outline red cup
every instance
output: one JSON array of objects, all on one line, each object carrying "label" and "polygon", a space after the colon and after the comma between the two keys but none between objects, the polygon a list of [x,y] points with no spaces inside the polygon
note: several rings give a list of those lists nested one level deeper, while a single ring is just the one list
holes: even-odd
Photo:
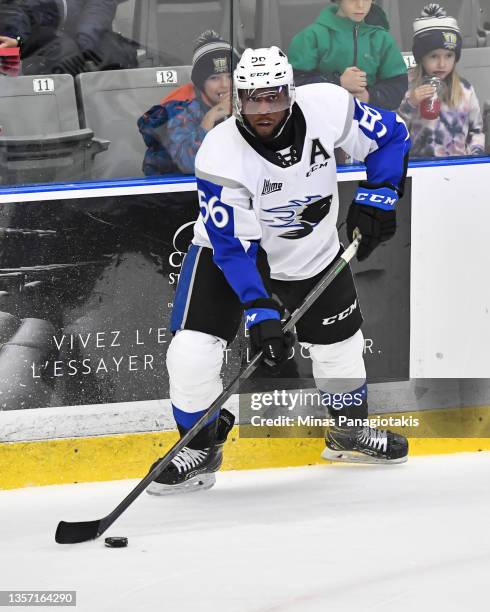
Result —
[{"label": "red cup", "polygon": [[433,120],[439,118],[441,110],[441,99],[444,95],[446,86],[443,80],[433,75],[426,75],[423,80],[424,85],[427,84],[433,86],[433,95],[430,97],[422,101],[420,105],[420,116],[427,120]]},{"label": "red cup", "polygon": [[438,119],[440,115],[441,109],[441,101],[436,92],[433,97],[423,100],[420,105],[420,116],[425,119],[430,120]]},{"label": "red cup", "polygon": [[5,47],[0,49],[0,72],[9,76],[18,76],[20,69],[20,47]]},{"label": "red cup", "polygon": [[5,57],[9,56],[20,57],[20,49],[17,45],[17,47],[0,47],[0,56],[4,56]]}]

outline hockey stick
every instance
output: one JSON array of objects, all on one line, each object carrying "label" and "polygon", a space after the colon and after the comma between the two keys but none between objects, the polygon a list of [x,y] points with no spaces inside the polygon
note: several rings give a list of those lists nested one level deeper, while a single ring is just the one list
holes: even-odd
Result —
[{"label": "hockey stick", "polygon": [[[61,521],[58,525],[55,536],[56,543],[81,543],[101,536],[164,469],[172,460],[195,436],[212,416],[216,414],[234,391],[239,379],[248,379],[258,366],[262,357],[262,352],[258,352],[252,359],[245,369],[234,378],[228,386],[194,425],[168,452],[122,501],[111,513],[101,519],[92,521],[72,522]],[[355,255],[362,238],[360,232],[356,229],[353,242],[349,246],[330,268],[329,272],[322,278],[306,297],[303,302],[292,314],[283,327],[283,332],[292,331],[295,325],[324,291],[348,264]]]}]

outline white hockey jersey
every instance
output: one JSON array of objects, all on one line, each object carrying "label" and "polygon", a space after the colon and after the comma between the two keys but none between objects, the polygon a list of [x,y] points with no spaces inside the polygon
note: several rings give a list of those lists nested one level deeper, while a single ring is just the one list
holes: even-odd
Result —
[{"label": "white hockey jersey", "polygon": [[[196,169],[201,215],[195,226],[194,244],[213,248],[215,262],[223,271],[230,284],[244,303],[267,295],[255,265],[255,259],[259,244],[267,252],[272,278],[282,280],[297,280],[313,277],[327,267],[339,250],[339,240],[336,228],[339,204],[334,148],[341,147],[354,158],[366,161],[369,183],[397,186],[403,174],[404,157],[409,147],[408,131],[402,121],[393,113],[376,109],[356,100],[343,88],[328,84],[314,84],[297,88],[296,102],[305,118],[306,130],[302,153],[298,162],[284,168],[259,154],[240,133],[233,117],[214,128],[206,137],[196,157]],[[366,193],[368,199],[381,196]]]}]

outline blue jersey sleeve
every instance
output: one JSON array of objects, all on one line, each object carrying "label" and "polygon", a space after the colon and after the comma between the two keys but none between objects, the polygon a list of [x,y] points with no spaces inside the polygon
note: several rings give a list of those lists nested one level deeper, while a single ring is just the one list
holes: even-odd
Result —
[{"label": "blue jersey sleeve", "polygon": [[346,131],[346,138],[339,145],[354,158],[364,160],[366,165],[367,181],[361,184],[355,198],[356,203],[369,205],[391,211],[402,194],[406,171],[406,163],[411,144],[408,130],[404,122],[396,113],[371,106],[354,98],[354,103],[350,110],[346,121],[351,124]]},{"label": "blue jersey sleeve", "polygon": [[[257,237],[251,238],[257,230],[257,222],[249,200],[239,189],[232,189],[224,187],[198,177],[197,182],[201,213],[207,233],[213,249],[213,257],[214,261],[224,274],[228,282],[243,304],[269,296],[256,264],[256,260],[260,241]],[[248,209],[245,208],[245,203],[248,199]]]}]

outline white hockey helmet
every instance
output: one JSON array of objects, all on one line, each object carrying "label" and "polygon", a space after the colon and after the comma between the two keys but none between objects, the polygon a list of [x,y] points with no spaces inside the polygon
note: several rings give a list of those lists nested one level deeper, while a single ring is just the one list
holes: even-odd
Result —
[{"label": "white hockey helmet", "polygon": [[265,114],[289,109],[289,115],[295,100],[295,89],[293,69],[285,53],[275,45],[269,48],[249,49],[245,50],[234,72],[234,94],[233,99],[235,116],[243,124],[245,114]]}]

